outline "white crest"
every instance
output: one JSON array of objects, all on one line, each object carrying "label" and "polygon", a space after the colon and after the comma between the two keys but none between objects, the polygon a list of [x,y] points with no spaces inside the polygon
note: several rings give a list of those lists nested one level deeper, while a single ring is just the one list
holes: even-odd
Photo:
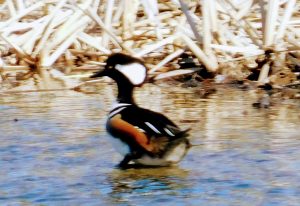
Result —
[{"label": "white crest", "polygon": [[139,63],[130,63],[132,64],[122,65],[118,64],[114,67],[123,74],[130,80],[132,84],[137,85],[143,83],[146,77],[146,67]]}]

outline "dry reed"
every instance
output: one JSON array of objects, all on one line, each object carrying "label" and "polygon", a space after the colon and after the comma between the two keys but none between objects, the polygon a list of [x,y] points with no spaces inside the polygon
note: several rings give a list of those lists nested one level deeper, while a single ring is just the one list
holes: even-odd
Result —
[{"label": "dry reed", "polygon": [[[274,53],[300,49],[300,1],[292,0],[281,1],[277,0],[261,0],[257,1],[249,0],[218,0],[214,1],[204,0],[171,0],[167,1],[159,0],[120,0],[108,1],[90,0],[86,1],[72,0],[51,0],[47,1],[23,0],[7,0],[0,3],[0,71],[2,80],[8,74],[16,74],[22,70],[38,74],[31,77],[40,79],[38,89],[53,89],[52,79],[54,79],[52,70],[61,70],[65,76],[97,69],[97,62],[103,62],[108,55],[113,52],[124,52],[144,59],[148,65],[156,65],[149,70],[150,75],[158,75],[156,79],[167,78],[177,75],[193,72],[194,70],[171,72],[162,75],[167,65],[185,52],[190,53],[209,71],[220,74],[222,67],[230,65],[230,69],[234,72],[241,60],[254,60],[268,49]],[[261,73],[258,79],[261,83],[267,80],[270,67],[270,61],[261,67]],[[168,71],[176,69],[168,66]],[[295,51],[295,55],[299,56],[299,51]]]}]

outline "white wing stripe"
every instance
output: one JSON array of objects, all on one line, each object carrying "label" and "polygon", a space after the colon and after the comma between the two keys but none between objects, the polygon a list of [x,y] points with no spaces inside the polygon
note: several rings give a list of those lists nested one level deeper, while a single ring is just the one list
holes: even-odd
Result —
[{"label": "white wing stripe", "polygon": [[161,134],[161,133],[156,127],[155,129],[155,125],[154,127],[151,123],[148,122],[145,122],[145,124],[155,132],[159,134]]},{"label": "white wing stripe", "polygon": [[114,117],[113,116],[121,111],[127,107],[122,107],[110,113],[108,118]]},{"label": "white wing stripe", "polygon": [[165,128],[163,129],[171,136],[175,136],[169,129]]},{"label": "white wing stripe", "polygon": [[145,133],[145,130],[142,129],[136,126],[134,126],[136,129],[143,133]]},{"label": "white wing stripe", "polygon": [[120,107],[130,106],[132,104],[127,103],[123,103],[115,102],[112,104],[111,111]]}]

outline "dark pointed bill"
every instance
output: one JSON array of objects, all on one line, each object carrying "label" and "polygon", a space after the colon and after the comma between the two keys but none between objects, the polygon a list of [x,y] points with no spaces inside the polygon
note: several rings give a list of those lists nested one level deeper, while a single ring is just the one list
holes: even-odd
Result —
[{"label": "dark pointed bill", "polygon": [[90,76],[90,78],[94,78],[106,76],[107,75],[105,69],[98,71],[94,73],[94,74]]}]

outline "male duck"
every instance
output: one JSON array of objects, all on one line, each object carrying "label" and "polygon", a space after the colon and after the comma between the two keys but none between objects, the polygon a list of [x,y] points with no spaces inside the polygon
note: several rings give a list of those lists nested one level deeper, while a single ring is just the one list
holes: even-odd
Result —
[{"label": "male duck", "polygon": [[140,86],[145,82],[147,74],[147,68],[141,60],[121,53],[115,53],[108,57],[105,68],[91,76],[91,78],[106,76],[110,77],[117,83],[118,89],[117,103],[113,105],[107,119],[106,128],[111,137],[114,148],[125,158],[119,163],[120,168],[125,168],[129,166],[131,162],[141,165],[152,166],[168,166],[177,163],[182,160],[190,146],[187,130],[181,130],[170,120],[162,114],[142,108],[136,105],[133,96],[133,92],[134,88]]}]

